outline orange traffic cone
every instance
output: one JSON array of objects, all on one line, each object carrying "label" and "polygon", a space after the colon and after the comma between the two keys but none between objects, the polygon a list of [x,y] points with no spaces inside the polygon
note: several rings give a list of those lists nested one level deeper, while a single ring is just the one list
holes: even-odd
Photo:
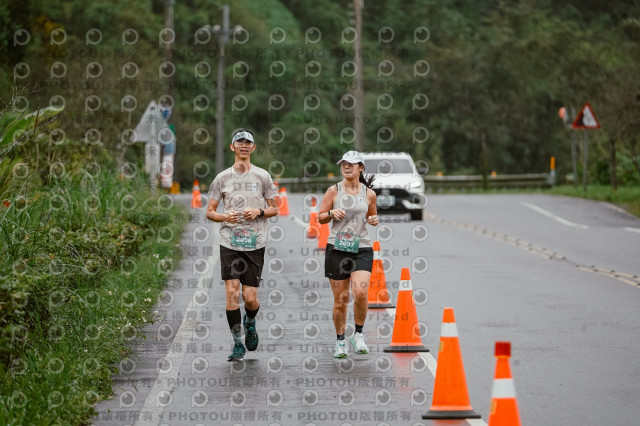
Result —
[{"label": "orange traffic cone", "polygon": [[510,342],[496,342],[495,347],[496,367],[492,391],[491,409],[488,422],[488,426],[519,426],[521,425],[515,392],[514,384],[510,368],[509,359],[511,355],[511,346]]},{"label": "orange traffic cone", "polygon": [[449,419],[472,418],[481,418],[481,415],[475,412],[470,404],[459,341],[453,308],[448,307],[444,309],[434,388],[432,406],[426,414],[422,415],[422,419]]},{"label": "orange traffic cone", "polygon": [[317,202],[315,196],[313,196],[312,201],[312,208],[309,217],[309,224],[307,230],[307,238],[314,238],[319,236],[320,229],[320,225],[318,219]]},{"label": "orange traffic cone", "polygon": [[200,208],[202,207],[202,203],[199,184],[198,179],[195,179],[194,181],[192,195],[192,200],[191,207],[194,208]]},{"label": "orange traffic cone", "polygon": [[397,301],[397,307],[395,317],[391,345],[385,348],[383,352],[427,352],[429,351],[422,343],[413,293],[409,269],[407,268],[402,268]]},{"label": "orange traffic cone", "polygon": [[379,241],[373,241],[373,252],[374,256],[368,294],[368,309],[388,308],[392,308],[396,306],[390,302],[389,295],[387,288]]},{"label": "orange traffic cone", "polygon": [[330,228],[328,223],[325,223],[320,225],[319,233],[318,242],[317,248],[321,250],[325,250],[328,240],[328,238],[330,234]]},{"label": "orange traffic cone", "polygon": [[289,207],[287,197],[287,193],[286,188],[282,187],[280,190],[278,197],[279,196],[280,198],[278,202],[277,200],[277,204],[279,209],[278,215],[281,216],[288,216],[289,214]]}]

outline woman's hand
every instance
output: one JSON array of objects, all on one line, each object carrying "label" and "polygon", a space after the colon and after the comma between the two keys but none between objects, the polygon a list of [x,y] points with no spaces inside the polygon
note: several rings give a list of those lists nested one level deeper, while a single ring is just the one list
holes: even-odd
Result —
[{"label": "woman's hand", "polygon": [[346,211],[343,209],[338,209],[331,209],[331,216],[337,221],[339,221],[345,218],[346,216]]},{"label": "woman's hand", "polygon": [[367,223],[373,226],[377,226],[379,224],[377,215],[369,215],[371,216],[367,216]]}]

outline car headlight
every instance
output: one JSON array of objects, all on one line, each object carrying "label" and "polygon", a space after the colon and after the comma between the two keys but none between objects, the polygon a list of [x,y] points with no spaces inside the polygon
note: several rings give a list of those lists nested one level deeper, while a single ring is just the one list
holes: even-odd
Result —
[{"label": "car headlight", "polygon": [[423,182],[419,181],[415,181],[410,184],[411,188],[420,188],[423,184]]}]

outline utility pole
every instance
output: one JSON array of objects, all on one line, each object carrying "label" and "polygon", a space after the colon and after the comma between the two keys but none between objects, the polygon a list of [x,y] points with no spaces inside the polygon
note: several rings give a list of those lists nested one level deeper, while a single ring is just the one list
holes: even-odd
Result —
[{"label": "utility pole", "polygon": [[[165,0],[165,28],[169,28],[173,34],[174,30],[173,7],[175,0]],[[165,53],[166,61],[172,62],[172,43],[165,43]],[[173,76],[167,78],[167,95],[172,96],[171,91],[173,84]]]},{"label": "utility pole", "polygon": [[484,130],[480,130],[481,148],[481,158],[482,180],[483,190],[487,191],[489,189],[488,180],[488,160],[486,138],[486,134]]},{"label": "utility pole", "polygon": [[[574,187],[578,188],[577,187],[578,183],[577,166],[577,161],[578,156],[577,151],[577,145],[575,132],[571,130],[571,127],[569,127],[571,136],[571,152],[573,172],[574,179],[573,180]],[[571,106],[571,118],[576,116],[575,108]]]},{"label": "utility pole", "polygon": [[583,194],[587,193],[586,192],[587,184],[587,177],[588,169],[587,171],[588,159],[588,133],[586,129],[584,131],[584,138],[583,161]]},{"label": "utility pole", "polygon": [[354,78],[355,87],[354,94],[356,101],[356,105],[354,111],[354,124],[356,136],[355,141],[355,151],[363,151],[364,131],[364,96],[362,70],[363,69],[362,62],[361,42],[362,36],[362,11],[364,0],[354,0],[355,18],[355,23],[357,36],[354,45],[354,61],[356,65],[356,72]]},{"label": "utility pole", "polygon": [[218,26],[217,36],[219,49],[217,97],[216,133],[216,173],[219,174],[224,170],[224,147],[223,143],[224,107],[224,77],[225,55],[225,46],[228,42],[229,38],[229,9],[228,5],[223,5],[223,24],[221,30],[218,25],[214,26],[214,32]]},{"label": "utility pole", "polygon": [[217,77],[217,102],[216,125],[216,173],[219,174],[224,170],[224,137],[223,133],[224,125],[224,90],[225,80],[224,76],[225,60],[225,46],[229,40],[229,36],[243,29],[241,26],[236,26],[230,30],[229,25],[229,5],[223,5],[223,18],[222,27],[218,25],[211,26],[206,24],[202,29],[206,30],[217,37],[219,54]]}]

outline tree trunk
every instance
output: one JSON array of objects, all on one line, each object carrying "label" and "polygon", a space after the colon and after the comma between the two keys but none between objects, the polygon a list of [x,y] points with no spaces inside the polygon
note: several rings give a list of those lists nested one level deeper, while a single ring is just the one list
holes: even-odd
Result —
[{"label": "tree trunk", "polygon": [[636,171],[636,172],[640,174],[640,155],[637,154],[636,148],[638,145],[638,140],[634,139],[631,144],[631,151],[632,163]]},{"label": "tree trunk", "polygon": [[484,191],[488,190],[488,161],[487,154],[486,139],[486,135],[484,131],[480,131],[481,147],[481,156],[480,163],[481,161],[482,179],[482,183]]},{"label": "tree trunk", "polygon": [[615,138],[612,136],[610,136],[610,162],[609,166],[610,176],[610,182],[612,190],[617,190],[616,162],[616,155]]}]

